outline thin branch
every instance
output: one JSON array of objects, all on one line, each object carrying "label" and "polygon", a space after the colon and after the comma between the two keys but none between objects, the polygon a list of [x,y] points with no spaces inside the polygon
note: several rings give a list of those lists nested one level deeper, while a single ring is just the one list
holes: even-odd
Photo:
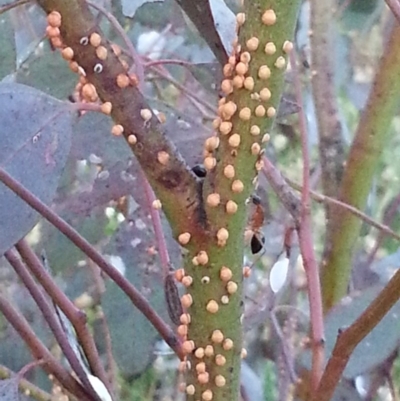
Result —
[{"label": "thin branch", "polygon": [[[19,378],[19,390],[26,395],[29,394],[30,397],[38,401],[52,401],[52,395],[46,392],[33,384],[24,378]],[[0,379],[7,379],[15,377],[16,373],[15,373],[6,367],[0,364]]]},{"label": "thin branch", "polygon": [[121,273],[105,260],[95,248],[75,230],[55,213],[38,198],[10,176],[4,169],[0,168],[0,181],[2,182],[51,223],[68,238],[91,259],[122,289],[132,302],[138,309],[145,316],[171,348],[172,348],[179,357],[183,358],[179,340],[171,329],[154,310],[142,295]]},{"label": "thin branch", "polygon": [[90,395],[92,399],[97,400],[98,398],[97,394],[92,387],[85,372],[78,359],[72,347],[69,342],[67,337],[56,317],[54,308],[51,307],[47,299],[43,294],[41,289],[29,273],[26,267],[14,250],[9,250],[5,253],[5,257],[20,278],[24,285],[31,295],[43,315],[64,355],[81,382]]},{"label": "thin branch", "polygon": [[400,24],[400,4],[399,0],[385,0],[386,3],[389,8],[392,12],[395,17]]},{"label": "thin branch", "polygon": [[291,66],[293,71],[296,101],[300,107],[299,118],[299,124],[301,136],[302,155],[303,163],[303,187],[301,195],[301,220],[300,227],[298,231],[300,247],[308,283],[307,286],[310,309],[310,314],[312,338],[312,369],[311,386],[312,394],[317,388],[322,374],[324,363],[324,329],[322,303],[321,288],[319,274],[319,270],[314,251],[312,233],[312,227],[310,197],[310,159],[308,149],[308,138],[306,122],[304,111],[302,93],[300,81],[297,69],[297,61],[294,50],[290,53]]},{"label": "thin branch", "polygon": [[318,390],[312,399],[314,401],[329,401],[332,397],[336,386],[341,377],[349,359],[357,345],[368,335],[383,318],[400,298],[400,269],[395,274],[385,287],[368,307],[349,328],[343,330],[339,330],[337,340],[333,350],[332,355],[324,371]]},{"label": "thin branch", "polygon": [[86,325],[86,315],[74,305],[66,295],[58,287],[48,272],[43,266],[39,259],[29,246],[25,240],[20,240],[16,246],[19,253],[32,273],[40,283],[55,304],[57,304],[72,324],[75,330],[80,343],[89,363],[90,368],[94,375],[100,379],[108,389],[108,383],[106,374],[99,356],[93,339]]},{"label": "thin branch", "polygon": [[5,4],[0,7],[0,15],[14,8],[31,2],[33,0],[19,0]]},{"label": "thin branch", "polygon": [[55,358],[39,339],[31,328],[30,325],[24,317],[12,307],[8,300],[7,300],[0,291],[0,310],[7,320],[19,334],[29,348],[33,356],[37,359],[43,359],[45,362],[44,368],[48,374],[53,374],[63,387],[70,392],[75,395],[80,399],[88,401],[92,401],[93,400],[79,382],[75,380]]}]

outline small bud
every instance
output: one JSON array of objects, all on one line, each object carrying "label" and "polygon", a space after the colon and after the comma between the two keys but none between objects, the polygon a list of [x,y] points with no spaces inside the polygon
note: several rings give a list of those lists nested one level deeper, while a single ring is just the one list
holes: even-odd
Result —
[{"label": "small bud", "polygon": [[236,16],[237,25],[240,27],[241,26],[245,23],[245,13],[238,13]]},{"label": "small bud", "polygon": [[277,18],[275,12],[271,9],[269,9],[265,11],[262,16],[262,20],[263,24],[268,25],[266,26],[271,26],[275,24]]},{"label": "small bud", "polygon": [[225,121],[221,123],[219,127],[219,130],[222,135],[226,135],[230,133],[232,129],[232,123],[227,121]]},{"label": "small bud", "polygon": [[232,83],[234,87],[239,89],[243,87],[244,83],[244,76],[242,75],[237,75],[233,78]]},{"label": "small bud", "polygon": [[234,201],[230,200],[229,200],[226,205],[226,210],[228,214],[235,214],[237,212],[238,206]]},{"label": "small bud", "polygon": [[74,52],[72,48],[70,47],[65,47],[61,52],[62,57],[66,60],[68,61],[72,60],[74,56]]},{"label": "small bud", "polygon": [[273,107],[269,107],[267,110],[267,116],[270,118],[274,117],[276,114],[276,109]]},{"label": "small bud", "polygon": [[97,48],[101,43],[101,36],[97,33],[92,33],[90,37],[89,41],[92,46]]},{"label": "small bud", "polygon": [[260,130],[259,126],[255,125],[253,125],[250,129],[250,133],[251,135],[256,136],[260,135],[261,130]]},{"label": "small bud", "polygon": [[122,51],[119,45],[115,44],[116,43],[112,43],[111,46],[112,49],[115,55],[118,57],[121,55]]},{"label": "small bud", "polygon": [[168,153],[164,151],[159,151],[157,155],[157,159],[160,164],[164,165],[164,166],[168,164],[170,157]]},{"label": "small bud", "polygon": [[237,292],[238,287],[237,283],[233,282],[234,281],[229,281],[227,284],[227,292],[231,295]]},{"label": "small bud", "polygon": [[241,358],[243,359],[247,357],[247,350],[244,348],[242,348],[241,353]]},{"label": "small bud", "polygon": [[230,179],[234,178],[235,174],[235,169],[233,165],[228,165],[224,167],[224,174],[226,178]]},{"label": "small bud", "polygon": [[197,379],[200,384],[207,384],[209,381],[209,374],[208,372],[205,372],[198,374]]},{"label": "small bud", "polygon": [[219,366],[224,366],[226,363],[226,359],[223,355],[219,354],[217,355],[216,355],[215,359],[215,363]]},{"label": "small bud", "polygon": [[228,78],[231,77],[231,76],[233,72],[233,67],[232,65],[228,63],[229,64],[225,64],[223,68],[223,73],[224,77]]},{"label": "small bud", "polygon": [[276,47],[274,43],[272,42],[267,42],[265,46],[264,51],[267,55],[271,55],[275,54],[276,50]]},{"label": "small bud", "polygon": [[284,57],[280,56],[279,56],[275,62],[274,65],[279,69],[283,69],[286,65],[286,61]]},{"label": "small bud", "polygon": [[224,294],[221,298],[221,303],[225,305],[227,305],[229,302],[229,296],[225,295]]},{"label": "small bud", "polygon": [[251,56],[249,52],[243,52],[240,56],[240,61],[246,64],[248,64],[251,60]]},{"label": "small bud", "polygon": [[230,338],[226,338],[223,342],[223,349],[227,351],[232,349],[233,347],[233,342]]},{"label": "small bud", "polygon": [[213,314],[217,313],[219,309],[219,307],[218,303],[214,300],[211,300],[207,303],[206,310],[209,312]]},{"label": "small bud", "polygon": [[101,108],[101,112],[107,115],[110,115],[112,110],[112,106],[111,102],[106,102],[102,104],[100,108]]},{"label": "small bud", "polygon": [[202,394],[202,400],[205,401],[211,401],[213,397],[213,394],[211,390],[209,389],[205,390]]},{"label": "small bud", "polygon": [[235,148],[239,146],[241,141],[241,138],[239,134],[235,133],[236,134],[231,135],[228,140],[229,145]]},{"label": "small bud", "polygon": [[55,38],[60,36],[60,31],[58,27],[47,26],[46,29],[46,35],[50,38]]},{"label": "small bud", "polygon": [[211,156],[206,156],[203,163],[205,168],[205,169],[209,171],[213,169],[216,165],[216,160],[215,158]]},{"label": "small bud", "polygon": [[191,234],[187,232],[183,233],[178,236],[178,240],[181,245],[185,245],[188,244],[191,238]]},{"label": "small bud", "polygon": [[182,343],[182,350],[185,354],[189,354],[194,350],[195,346],[194,342],[191,340],[187,340]]},{"label": "small bud", "polygon": [[270,78],[271,74],[271,72],[268,66],[266,65],[261,65],[258,71],[258,77],[263,80]]},{"label": "small bud", "polygon": [[257,37],[253,37],[246,41],[246,46],[249,51],[253,51],[257,50],[257,49],[259,45],[259,39]]},{"label": "small bud", "polygon": [[227,240],[229,237],[229,233],[227,229],[223,228],[222,228],[218,230],[217,234],[218,244],[219,246],[223,246],[225,245]]},{"label": "small bud", "polygon": [[248,121],[251,117],[251,109],[249,107],[245,107],[241,109],[239,113],[239,118],[244,121]]},{"label": "small bud", "polygon": [[210,357],[214,355],[214,349],[212,345],[207,345],[204,350],[204,352],[205,356]]},{"label": "small bud", "polygon": [[265,87],[265,88],[262,89],[259,94],[262,101],[268,101],[271,97],[271,93],[269,89]]},{"label": "small bud", "polygon": [[250,266],[244,266],[243,269],[243,276],[246,278],[250,277],[251,273],[251,269]]},{"label": "small bud", "polygon": [[220,273],[220,277],[223,282],[229,282],[230,279],[231,281],[232,275],[232,270],[225,266],[221,268]]},{"label": "small bud", "polygon": [[258,155],[260,153],[261,149],[260,145],[257,143],[253,143],[251,147],[251,153],[254,155]]},{"label": "small bud", "polygon": [[262,143],[265,143],[270,141],[270,136],[267,132],[263,137],[262,139]]},{"label": "small bud", "polygon": [[[201,363],[196,364],[195,368],[197,373],[204,373],[206,370],[206,364],[203,362],[199,362]],[[200,348],[202,351],[203,356],[198,359],[202,359],[204,356],[204,349],[202,348]],[[195,356],[197,357],[196,353],[197,349],[195,352]]]},{"label": "small bud", "polygon": [[152,205],[153,209],[160,210],[162,207],[161,201],[159,199],[155,199],[152,203]]},{"label": "small bud", "polygon": [[252,91],[254,88],[255,82],[254,84],[254,79],[251,77],[246,77],[244,81],[244,85],[245,89],[250,90],[248,91]]},{"label": "small bud", "polygon": [[195,386],[191,384],[187,386],[186,387],[186,393],[189,395],[194,395],[195,393]]},{"label": "small bud", "polygon": [[112,127],[111,132],[114,136],[121,136],[124,130],[123,126],[118,124]]},{"label": "small bud", "polygon": [[48,14],[47,18],[47,22],[51,27],[58,28],[61,26],[62,18],[60,13],[56,11],[52,11],[52,12]]},{"label": "small bud", "polygon": [[179,325],[177,329],[177,334],[182,337],[186,337],[188,333],[188,326],[186,325]]},{"label": "small bud", "polygon": [[129,86],[130,81],[128,76],[125,74],[122,73],[118,75],[117,78],[116,83],[117,81],[117,86],[120,88],[125,88],[128,86]]},{"label": "small bud", "polygon": [[258,171],[262,170],[263,166],[264,168],[264,164],[263,160],[258,160],[255,165],[256,171]]},{"label": "small bud", "polygon": [[293,49],[293,43],[290,41],[285,41],[282,48],[283,50],[286,54],[290,53]]},{"label": "small bud", "polygon": [[186,276],[182,278],[182,283],[185,287],[189,287],[191,286],[193,282],[193,278],[190,276]]},{"label": "small bud", "polygon": [[217,375],[215,378],[215,383],[217,387],[221,387],[225,386],[226,382],[226,381],[225,377],[221,375]]},{"label": "small bud", "polygon": [[265,107],[261,105],[258,105],[255,110],[255,115],[258,117],[264,117],[266,113]]},{"label": "small bud", "polygon": [[204,146],[207,151],[211,152],[217,149],[219,145],[220,141],[220,140],[217,136],[213,136],[206,139],[205,144]]},{"label": "small bud", "polygon": [[227,79],[226,79],[222,81],[221,85],[221,89],[224,94],[228,95],[233,92],[233,85],[231,80]]},{"label": "small bud", "polygon": [[242,63],[244,62],[240,62],[236,65],[235,70],[237,74],[242,76],[246,74],[248,70],[248,64]]},{"label": "small bud", "polygon": [[181,269],[177,269],[174,273],[174,276],[177,281],[180,282],[181,282],[184,276],[185,276],[185,272],[183,268],[179,268]]},{"label": "small bud", "polygon": [[106,60],[108,52],[106,48],[104,46],[100,46],[96,48],[96,53],[97,57],[101,60]]},{"label": "small bud", "polygon": [[219,344],[223,342],[224,338],[223,333],[222,334],[221,330],[214,330],[211,337],[211,340],[215,343]]},{"label": "small bud", "polygon": [[207,205],[211,207],[215,207],[219,205],[220,203],[220,195],[217,193],[212,193],[207,196]]},{"label": "small bud", "polygon": [[[200,347],[196,349],[194,355],[197,357],[195,358],[202,359],[204,357],[205,353],[205,352],[204,348]],[[197,364],[196,366],[196,371],[197,369]],[[205,365],[204,366],[205,368]]]},{"label": "small bud", "polygon": [[186,313],[183,313],[180,317],[180,322],[184,325],[189,325],[191,321],[191,317],[190,314]]},{"label": "small bud", "polygon": [[205,265],[208,263],[209,259],[207,253],[204,251],[200,251],[197,255],[197,259],[199,264],[204,266]]},{"label": "small bud", "polygon": [[184,308],[189,308],[193,303],[193,299],[191,295],[189,294],[184,294],[181,298],[181,303]]},{"label": "small bud", "polygon": [[243,182],[239,180],[234,180],[232,184],[232,191],[236,193],[241,193],[243,191],[244,187],[244,186]]}]

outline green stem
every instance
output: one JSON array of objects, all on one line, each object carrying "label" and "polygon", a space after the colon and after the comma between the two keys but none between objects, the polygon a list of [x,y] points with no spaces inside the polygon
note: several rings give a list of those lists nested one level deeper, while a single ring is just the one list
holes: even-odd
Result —
[{"label": "green stem", "polygon": [[[351,147],[341,188],[339,199],[344,203],[351,205],[360,210],[365,208],[367,198],[380,156],[384,147],[387,143],[387,135],[394,115],[397,109],[400,91],[400,82],[398,78],[400,73],[400,26],[395,24],[378,67],[374,83],[365,109],[358,126],[354,140]],[[361,221],[350,212],[343,210],[333,223],[329,235],[331,241],[328,256],[323,264],[322,279],[324,310],[327,311],[346,295],[351,270],[353,249],[359,236]]]}]

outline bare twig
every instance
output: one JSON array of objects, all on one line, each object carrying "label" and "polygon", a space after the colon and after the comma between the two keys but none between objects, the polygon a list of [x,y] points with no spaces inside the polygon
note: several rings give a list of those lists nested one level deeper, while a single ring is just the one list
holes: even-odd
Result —
[{"label": "bare twig", "polygon": [[7,320],[14,328],[25,342],[36,359],[43,359],[45,362],[44,368],[48,374],[53,374],[65,389],[69,391],[80,399],[88,401],[92,401],[93,400],[79,382],[75,380],[55,358],[38,338],[35,333],[31,328],[30,325],[22,315],[14,309],[5,297],[0,292],[0,310]]},{"label": "bare twig", "polygon": [[2,5],[0,8],[0,15],[3,13],[8,11],[14,8],[31,2],[33,0],[18,0]]},{"label": "bare twig", "polygon": [[54,308],[52,308],[42,292],[38,284],[37,284],[29,273],[25,265],[19,258],[17,254],[14,250],[10,250],[5,253],[5,257],[18,275],[26,288],[29,292],[43,315],[64,355],[86,390],[94,400],[98,400],[97,394],[92,387],[85,372],[68,340],[66,335],[56,317]]},{"label": "bare twig", "polygon": [[294,51],[290,55],[291,64],[294,74],[294,82],[297,104],[300,106],[299,119],[303,160],[303,187],[301,195],[301,221],[299,231],[298,229],[300,247],[307,278],[307,286],[310,308],[311,327],[312,337],[312,377],[311,381],[312,393],[316,390],[323,370],[324,362],[324,331],[321,288],[319,274],[319,270],[314,251],[312,235],[311,207],[310,202],[310,160],[308,150],[308,139],[303,104],[301,86],[299,76],[297,72],[297,60]]},{"label": "bare twig", "polygon": [[28,190],[10,176],[4,169],[0,168],[0,180],[8,187],[57,228],[102,269],[125,293],[136,307],[138,308],[175,352],[178,356],[183,358],[183,354],[180,347],[180,343],[176,336],[169,326],[165,323],[136,288],[116,269],[106,261],[94,247],[75,230]]}]

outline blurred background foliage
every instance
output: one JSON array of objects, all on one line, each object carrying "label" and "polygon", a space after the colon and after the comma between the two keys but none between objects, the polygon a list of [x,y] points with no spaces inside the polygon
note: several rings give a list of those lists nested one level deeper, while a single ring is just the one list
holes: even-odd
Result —
[{"label": "blurred background foliage", "polygon": [[[104,115],[86,112],[73,122],[69,156],[52,205],[53,209],[110,259],[145,296],[159,313],[168,320],[162,286],[164,274],[160,266],[149,210],[137,164],[123,141],[109,135],[112,121]],[[218,98],[218,85],[221,73],[214,55],[175,1],[97,0],[96,2],[114,15],[143,58],[146,69],[145,95],[153,108],[165,114],[177,147],[193,167],[202,159],[201,144],[212,131],[211,125]],[[253,274],[246,284],[245,339],[249,354],[243,365],[242,382],[244,399],[252,401],[284,400],[288,396],[291,380],[310,367],[307,339],[309,322],[303,269],[296,243],[292,243],[288,274],[283,288],[275,294],[271,289],[269,279],[271,267],[284,256],[284,234],[292,222],[265,179],[261,177],[258,193],[267,217],[262,230],[266,240],[263,253],[253,256],[249,249],[244,264],[253,266]],[[122,400],[175,400],[182,397],[177,391],[178,375],[176,370],[178,362],[151,326],[116,286],[103,277],[95,266],[60,233],[43,220],[28,235],[37,252],[46,249],[53,274],[61,288],[88,314],[99,349],[108,366],[115,363]],[[338,0],[333,16],[335,41],[335,79],[345,144],[349,145],[369,91],[374,72],[393,19],[383,2],[375,0]],[[77,77],[44,37],[46,18],[35,4],[27,4],[0,15],[0,81],[26,84],[63,101],[73,101]],[[400,385],[400,364],[397,356],[400,337],[399,323],[400,305],[396,305],[383,321],[358,347],[335,394],[335,400],[378,400],[397,399]],[[399,243],[365,225],[358,241],[349,297],[326,317],[327,351],[331,350],[339,328],[350,324],[365,308],[400,265]],[[389,143],[382,155],[365,213],[399,231],[400,165],[393,156],[400,151],[400,119],[397,115],[393,121]],[[301,181],[302,165],[297,117],[293,112],[291,71],[287,75],[287,86],[278,119],[266,154],[286,176],[297,182]],[[304,1],[296,32],[296,46],[301,59],[304,101],[310,147],[313,156],[312,177],[313,187],[319,191],[320,168],[316,146],[318,139],[313,99],[311,95],[309,61],[309,3]],[[36,307],[4,259],[0,259],[0,282],[12,301],[28,319],[38,336],[56,353],[55,344]],[[31,360],[28,349],[0,315],[0,363],[17,372]],[[315,250],[321,255],[325,223],[322,205],[312,204]],[[162,220],[173,267],[180,267],[180,250],[172,239],[167,223]],[[124,47],[123,41],[105,17],[99,14],[98,20],[108,39]],[[45,389],[51,388],[48,379],[36,368],[28,378]],[[114,361],[107,360],[106,324],[111,337]],[[226,3],[235,12],[239,6],[237,0],[231,0]],[[216,27],[223,40],[225,32],[220,25]],[[176,60],[171,64],[161,62],[167,59]]]}]

